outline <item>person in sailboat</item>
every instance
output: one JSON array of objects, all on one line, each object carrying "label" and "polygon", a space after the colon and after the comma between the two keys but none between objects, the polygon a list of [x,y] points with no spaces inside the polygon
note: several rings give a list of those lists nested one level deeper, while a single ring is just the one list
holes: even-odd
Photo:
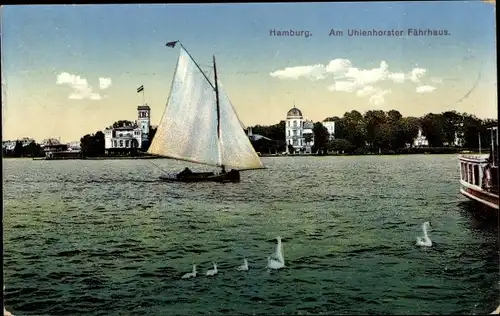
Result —
[{"label": "person in sailboat", "polygon": [[187,175],[192,173],[192,172],[187,166],[184,170],[177,174],[177,178],[179,179]]}]

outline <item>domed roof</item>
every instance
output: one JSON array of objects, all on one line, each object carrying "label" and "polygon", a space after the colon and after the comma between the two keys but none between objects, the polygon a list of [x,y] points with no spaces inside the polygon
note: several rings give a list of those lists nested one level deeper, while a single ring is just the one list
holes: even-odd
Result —
[{"label": "domed roof", "polygon": [[302,117],[302,111],[295,107],[291,109],[290,109],[287,114],[287,117]]}]

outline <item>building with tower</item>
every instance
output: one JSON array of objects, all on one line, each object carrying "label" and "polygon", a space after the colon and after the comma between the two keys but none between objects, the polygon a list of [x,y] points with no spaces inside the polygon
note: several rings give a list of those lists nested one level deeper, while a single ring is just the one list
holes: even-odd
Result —
[{"label": "building with tower", "polygon": [[138,119],[133,124],[128,126],[114,127],[107,128],[104,132],[105,138],[105,146],[106,154],[115,151],[125,151],[133,149],[142,149],[147,147],[149,142],[149,132],[151,124],[150,118],[151,108],[146,104],[137,107],[138,115]]},{"label": "building with tower", "polygon": [[142,148],[146,147],[148,142],[149,142],[149,132],[151,124],[150,117],[151,108],[146,104],[137,107],[138,113],[138,118],[137,123],[141,130],[141,148]]},{"label": "building with tower", "polygon": [[285,127],[286,149],[286,153],[289,154],[312,153],[312,146],[314,145],[313,122],[309,120],[304,119],[303,115],[300,109],[296,108],[294,104],[294,107],[287,112],[286,123]]}]

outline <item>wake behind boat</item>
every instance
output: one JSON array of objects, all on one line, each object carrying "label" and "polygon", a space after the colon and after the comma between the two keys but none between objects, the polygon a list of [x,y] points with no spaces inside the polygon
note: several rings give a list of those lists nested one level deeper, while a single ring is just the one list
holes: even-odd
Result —
[{"label": "wake behind boat", "polygon": [[[163,115],[154,137],[148,150],[149,154],[172,158],[178,160],[208,165],[221,168],[221,172],[194,172],[187,168],[181,172],[174,174],[170,173],[160,177],[160,180],[186,182],[240,182],[240,171],[265,168],[244,131],[244,127],[239,119],[231,102],[220,86],[220,82],[217,78],[215,55],[213,59],[214,83],[212,83],[180,42],[176,41],[167,43],[167,47],[174,47],[178,42],[181,48],[170,92]],[[231,170],[226,173],[226,168]]]}]

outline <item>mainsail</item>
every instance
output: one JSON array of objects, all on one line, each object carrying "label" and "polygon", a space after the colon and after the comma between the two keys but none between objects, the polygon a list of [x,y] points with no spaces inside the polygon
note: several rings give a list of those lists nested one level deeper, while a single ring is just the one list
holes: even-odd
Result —
[{"label": "mainsail", "polygon": [[229,99],[225,93],[221,91],[222,87],[218,84],[219,98],[220,124],[220,140],[218,136],[218,122],[216,92],[214,87],[185,49],[181,47],[169,97],[162,118],[147,153],[198,163],[216,166],[224,165],[228,168],[243,170],[264,168],[263,164],[255,151],[243,129]]}]

